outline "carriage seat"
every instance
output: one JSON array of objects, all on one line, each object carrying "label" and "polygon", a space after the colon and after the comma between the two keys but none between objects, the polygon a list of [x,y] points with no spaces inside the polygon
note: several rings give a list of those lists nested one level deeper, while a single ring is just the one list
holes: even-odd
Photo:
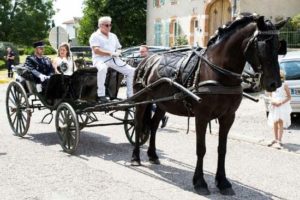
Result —
[{"label": "carriage seat", "polygon": [[69,86],[70,77],[59,74],[54,74],[49,79],[44,92],[46,100],[47,99],[60,99],[63,97],[67,90],[68,84]]}]

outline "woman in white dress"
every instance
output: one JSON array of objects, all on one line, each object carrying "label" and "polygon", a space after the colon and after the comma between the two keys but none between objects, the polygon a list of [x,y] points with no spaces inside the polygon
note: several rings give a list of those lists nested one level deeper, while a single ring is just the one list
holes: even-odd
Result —
[{"label": "woman in white dress", "polygon": [[[57,72],[58,74],[62,72],[65,75],[69,75],[69,76],[73,74],[74,70],[73,69],[73,63],[70,54],[70,49],[68,44],[67,43],[63,43],[59,46],[58,51],[58,57],[56,57],[53,61],[53,66],[56,74]],[[58,69],[59,68],[61,69]]]},{"label": "woman in white dress", "polygon": [[277,88],[275,92],[270,93],[270,101],[269,110],[268,121],[268,125],[272,126],[273,128],[275,139],[267,146],[272,146],[278,149],[282,149],[282,142],[283,128],[288,128],[291,124],[291,119],[290,115],[292,111],[290,104],[291,96],[290,91],[288,85],[284,82],[285,78],[285,75],[283,71],[280,71],[280,74],[282,82],[282,86],[278,88]]}]

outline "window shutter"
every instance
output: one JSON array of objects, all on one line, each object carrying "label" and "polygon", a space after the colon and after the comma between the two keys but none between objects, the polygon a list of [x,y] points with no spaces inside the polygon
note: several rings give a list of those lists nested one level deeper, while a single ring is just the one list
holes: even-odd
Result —
[{"label": "window shutter", "polygon": [[169,46],[169,23],[167,20],[165,23],[165,46]]}]

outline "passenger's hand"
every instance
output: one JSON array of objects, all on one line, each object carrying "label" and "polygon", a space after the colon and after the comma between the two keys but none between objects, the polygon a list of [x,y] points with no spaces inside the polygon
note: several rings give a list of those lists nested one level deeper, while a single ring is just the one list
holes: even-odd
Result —
[{"label": "passenger's hand", "polygon": [[41,81],[42,82],[43,82],[51,77],[49,76],[47,76],[43,74],[40,74],[39,77]]},{"label": "passenger's hand", "polygon": [[118,51],[114,52],[111,52],[111,56],[114,57],[120,57],[121,53]]}]

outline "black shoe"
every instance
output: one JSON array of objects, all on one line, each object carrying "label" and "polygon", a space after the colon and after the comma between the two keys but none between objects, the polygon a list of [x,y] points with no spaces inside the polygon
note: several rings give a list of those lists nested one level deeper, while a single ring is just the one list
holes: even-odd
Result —
[{"label": "black shoe", "polygon": [[161,121],[162,121],[161,128],[164,128],[167,124],[168,120],[168,116],[164,116]]},{"label": "black shoe", "polygon": [[108,98],[105,96],[99,96],[101,97],[97,97],[96,100],[98,103],[102,103],[101,104],[110,102]]}]

